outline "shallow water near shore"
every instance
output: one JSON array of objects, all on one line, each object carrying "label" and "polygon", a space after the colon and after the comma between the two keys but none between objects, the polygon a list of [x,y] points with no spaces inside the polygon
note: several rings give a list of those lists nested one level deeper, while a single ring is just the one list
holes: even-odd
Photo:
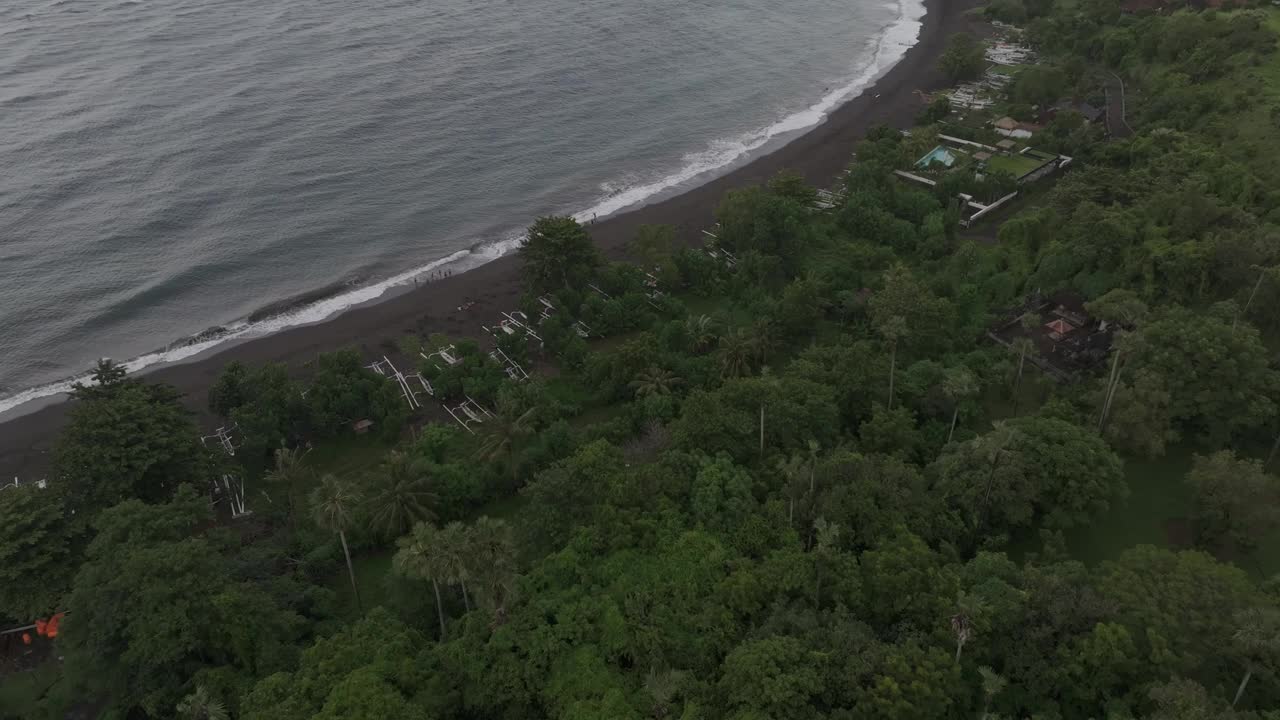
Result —
[{"label": "shallow water near shore", "polygon": [[[85,368],[99,355],[136,359],[133,368],[197,353],[225,340],[315,321],[447,266],[455,273],[503,254],[531,217],[560,211],[598,218],[701,181],[811,126],[898,58],[916,36],[919,5],[801,0],[784,6],[753,0],[722,6],[703,3],[545,0],[537,3],[281,2],[131,3],[66,0],[0,11],[0,161],[16,171],[0,177],[0,408],[61,389],[50,383]],[[245,320],[258,309],[327,286],[336,293],[251,323]],[[215,326],[197,342],[182,341]]]}]

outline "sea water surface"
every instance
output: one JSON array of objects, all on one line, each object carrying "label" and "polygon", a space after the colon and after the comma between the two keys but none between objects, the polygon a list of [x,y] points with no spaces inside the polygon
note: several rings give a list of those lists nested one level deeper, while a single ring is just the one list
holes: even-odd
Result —
[{"label": "sea water surface", "polygon": [[[227,338],[249,336],[320,319],[450,263],[459,271],[509,251],[519,230],[539,214],[566,213],[600,217],[705,180],[811,126],[898,59],[916,37],[923,8],[917,0],[194,0],[37,0],[0,6],[0,410],[58,390],[100,356],[133,360],[132,368],[191,354]],[[339,288],[325,299],[273,314],[258,311],[321,288]]]}]

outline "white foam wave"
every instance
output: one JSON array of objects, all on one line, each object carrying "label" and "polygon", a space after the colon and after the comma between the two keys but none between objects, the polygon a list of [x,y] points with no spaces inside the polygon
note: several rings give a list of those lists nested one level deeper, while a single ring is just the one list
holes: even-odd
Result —
[{"label": "white foam wave", "polygon": [[[581,222],[602,218],[639,204],[712,173],[721,172],[771,142],[821,123],[834,109],[863,90],[902,58],[918,37],[925,12],[924,0],[903,0],[897,6],[900,17],[880,34],[874,53],[852,79],[829,92],[812,105],[767,126],[734,138],[715,142],[707,150],[686,156],[680,170],[652,181],[635,184],[621,183],[605,186],[606,195],[590,207],[572,215]],[[320,322],[354,306],[375,300],[394,288],[412,283],[417,278],[448,265],[460,272],[501,257],[516,249],[525,236],[517,234],[468,250],[463,250],[371,285],[359,287],[285,313],[254,322],[237,322],[216,336],[140,356],[123,364],[131,373],[156,364],[177,362],[197,355],[226,342],[263,336],[291,327]],[[74,383],[88,380],[86,375],[25,390],[0,399],[0,414],[38,399],[68,392]]]}]

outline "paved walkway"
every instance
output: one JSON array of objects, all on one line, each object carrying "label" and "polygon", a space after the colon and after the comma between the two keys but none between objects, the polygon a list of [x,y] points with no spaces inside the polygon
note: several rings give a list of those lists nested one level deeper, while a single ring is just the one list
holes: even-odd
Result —
[{"label": "paved walkway", "polygon": [[1116,74],[1111,72],[1104,87],[1106,99],[1106,124],[1109,135],[1113,138],[1126,138],[1131,136],[1133,132],[1126,119],[1126,109],[1125,88],[1123,80]]}]

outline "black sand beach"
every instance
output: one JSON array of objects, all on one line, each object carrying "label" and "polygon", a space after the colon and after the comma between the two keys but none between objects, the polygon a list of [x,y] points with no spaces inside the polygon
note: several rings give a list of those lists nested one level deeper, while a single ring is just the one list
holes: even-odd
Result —
[{"label": "black sand beach", "polygon": [[[782,169],[795,170],[817,187],[829,187],[849,161],[857,141],[874,125],[908,128],[923,105],[919,92],[939,89],[947,84],[935,67],[949,35],[969,29],[971,18],[964,13],[976,4],[973,0],[926,0],[927,12],[919,39],[900,62],[860,96],[840,107],[823,123],[779,149],[721,177],[679,195],[594,223],[589,230],[608,258],[619,258],[641,224],[668,224],[674,226],[681,241],[699,243],[700,231],[714,223],[714,210],[726,190],[761,183]],[[186,395],[187,405],[200,416],[203,428],[213,427],[205,409],[206,391],[225,364],[233,360],[254,364],[282,361],[296,367],[323,352],[346,346],[362,347],[371,358],[385,353],[384,344],[408,333],[422,335],[439,332],[455,336],[480,336],[482,325],[493,323],[501,311],[516,307],[520,293],[518,260],[513,254],[462,274],[436,281],[367,306],[355,308],[322,323],[287,330],[270,336],[220,347],[209,355],[143,372],[150,381],[169,383]],[[50,449],[67,416],[68,403],[53,402],[33,411],[23,407],[10,412],[0,425],[0,478],[36,478],[47,472]],[[475,303],[460,313],[456,308],[468,302]]]}]

